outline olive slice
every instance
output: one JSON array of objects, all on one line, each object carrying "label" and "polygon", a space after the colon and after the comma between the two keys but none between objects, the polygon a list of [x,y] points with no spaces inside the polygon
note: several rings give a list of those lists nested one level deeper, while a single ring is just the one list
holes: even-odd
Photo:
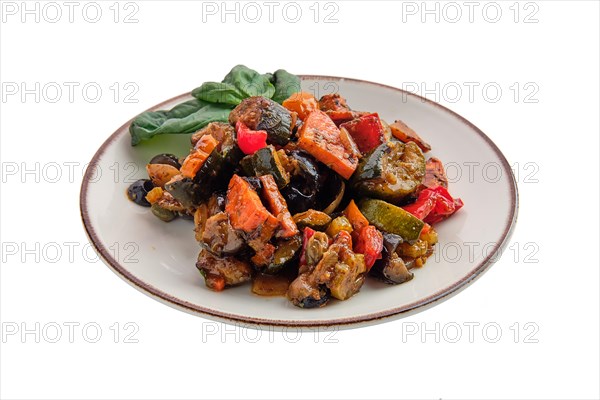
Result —
[{"label": "olive slice", "polygon": [[127,190],[127,195],[130,200],[139,205],[146,207],[150,207],[151,205],[146,199],[146,195],[155,187],[151,180],[147,179],[139,179],[130,185]]},{"label": "olive slice", "polygon": [[175,155],[167,153],[163,153],[155,156],[150,160],[149,164],[160,164],[169,165],[177,169],[181,169],[181,166],[178,159]]}]

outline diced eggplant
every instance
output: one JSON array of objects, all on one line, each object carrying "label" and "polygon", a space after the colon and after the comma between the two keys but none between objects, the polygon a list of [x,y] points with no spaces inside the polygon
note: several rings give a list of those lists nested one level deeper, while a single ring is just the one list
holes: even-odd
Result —
[{"label": "diced eggplant", "polygon": [[289,286],[287,294],[288,299],[295,305],[302,308],[315,308],[324,306],[330,300],[330,293],[328,288],[324,285],[315,284],[308,273],[305,273],[298,276]]},{"label": "diced eggplant", "polygon": [[291,174],[290,183],[280,191],[285,199],[289,209],[292,214],[298,213],[314,207],[317,201],[317,196],[320,186],[320,176],[318,164],[311,156],[301,151],[292,151],[288,154],[288,158],[295,164],[295,173]]},{"label": "diced eggplant", "polygon": [[230,148],[222,147],[220,151],[217,149],[213,151],[196,175],[194,181],[201,186],[200,190],[202,197],[206,198],[215,191],[225,190],[237,166],[244,155],[235,143]]},{"label": "diced eggplant", "polygon": [[358,168],[352,177],[352,186],[359,194],[388,201],[395,204],[415,192],[422,182],[425,175],[425,159],[420,149],[415,143],[411,142],[404,144],[400,142],[388,142],[381,145],[360,161]]},{"label": "diced eggplant", "polygon": [[413,275],[408,269],[403,260],[396,253],[397,249],[404,240],[398,235],[383,232],[383,242],[384,246],[381,259],[376,261],[374,265],[369,272],[373,276],[389,284],[398,284],[406,282],[412,279]]},{"label": "diced eggplant", "polygon": [[380,260],[377,261],[371,270],[370,273],[374,276],[389,284],[400,284],[409,281],[414,277],[413,273],[409,271],[403,259],[395,253],[386,255]]},{"label": "diced eggplant", "polygon": [[321,307],[327,304],[331,297],[331,293],[329,289],[325,287],[321,286],[319,288],[319,292],[318,296],[311,295],[302,299],[300,303],[296,305],[302,308],[307,308],[305,309]]},{"label": "diced eggplant", "polygon": [[[194,182],[198,184],[197,188],[200,199],[207,199],[214,191],[218,191],[226,189],[228,183],[235,169],[235,165],[232,160],[225,156],[224,154],[214,151],[201,168],[194,179]],[[235,157],[238,163],[241,158],[241,153],[239,158]]]},{"label": "diced eggplant", "polygon": [[178,159],[175,155],[167,153],[163,153],[155,156],[150,160],[149,164],[158,164],[169,165],[177,169],[178,171],[181,167],[181,165]]},{"label": "diced eggplant", "polygon": [[283,146],[290,141],[292,125],[292,117],[289,111],[277,103],[264,97],[255,96],[243,100],[236,108],[232,110],[229,116],[229,121],[233,126],[239,121],[243,122],[250,130],[263,130],[267,132],[269,142]]},{"label": "diced eggplant", "polygon": [[184,179],[175,180],[170,182],[165,185],[165,189],[184,206],[187,208],[198,206],[205,198],[205,193],[201,188],[201,186],[189,178],[182,178]]},{"label": "diced eggplant", "polygon": [[253,155],[247,155],[241,159],[239,165],[241,169],[242,174],[246,176],[252,177],[255,176],[254,170],[253,159]]},{"label": "diced eggplant", "polygon": [[226,124],[221,123],[217,124],[208,124],[213,127],[208,131],[205,131],[208,127],[195,134],[197,142],[204,134],[217,131],[220,132],[218,138],[218,145],[206,160],[198,172],[193,179],[189,178],[174,179],[165,185],[165,189],[175,197],[180,203],[189,208],[196,207],[201,203],[206,200],[215,192],[225,190],[230,179],[243,156],[243,154],[235,142],[234,133],[233,128]]},{"label": "diced eggplant", "polygon": [[346,186],[343,179],[336,173],[329,171],[328,172],[319,192],[318,197],[319,208],[326,214],[332,214],[338,208],[344,197]]},{"label": "diced eggplant", "polygon": [[258,193],[261,193],[263,187],[261,182],[259,178],[255,177],[243,177],[244,180],[249,183],[251,188]]},{"label": "diced eggplant", "polygon": [[272,175],[276,182],[279,189],[284,188],[289,183],[290,179],[288,172],[283,167],[279,158],[278,154],[273,146],[270,145],[258,150],[252,155],[244,157],[240,163],[242,169],[246,175],[258,177],[265,175]]},{"label": "diced eggplant", "polygon": [[292,261],[296,259],[299,253],[299,251],[302,245],[302,241],[299,235],[286,240],[279,239],[275,245],[276,249],[274,253],[272,261],[264,271],[269,274],[274,274],[278,272]]},{"label": "diced eggplant", "polygon": [[176,213],[186,211],[186,208],[176,199],[168,192],[159,187],[155,187],[146,197],[149,202],[153,205],[155,205],[163,209]]},{"label": "diced eggplant", "polygon": [[211,216],[206,220],[202,236],[202,241],[206,246],[207,249],[217,256],[237,254],[243,247],[245,243],[240,233],[232,228],[229,222],[227,215],[223,211]]},{"label": "diced eggplant", "polygon": [[401,236],[396,234],[384,232],[382,232],[383,239],[383,243],[384,251],[385,251],[389,254],[395,253],[397,249],[400,244],[404,242]]}]

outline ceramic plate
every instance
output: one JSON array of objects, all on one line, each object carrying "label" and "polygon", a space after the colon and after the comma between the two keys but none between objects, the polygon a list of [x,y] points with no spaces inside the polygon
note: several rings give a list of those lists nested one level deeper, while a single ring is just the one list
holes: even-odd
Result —
[{"label": "ceramic plate", "polygon": [[[463,199],[465,206],[453,218],[436,225],[440,240],[424,268],[414,270],[414,279],[402,285],[390,286],[369,278],[358,295],[346,301],[332,301],[325,307],[317,309],[299,309],[282,297],[260,297],[252,294],[248,284],[216,293],[206,288],[202,277],[194,266],[199,248],[194,238],[192,221],[178,219],[170,223],[163,223],[153,216],[148,208],[140,207],[128,200],[125,193],[129,184],[138,178],[147,178],[145,164],[154,154],[166,152],[185,155],[189,148],[189,135],[167,135],[135,147],[130,147],[129,121],[111,135],[96,153],[84,177],[80,199],[83,222],[89,238],[107,265],[134,287],[160,301],[191,313],[223,321],[276,326],[355,326],[383,321],[417,312],[437,303],[464,288],[482,274],[498,257],[507,242],[516,221],[518,203],[517,188],[508,162],[494,143],[474,125],[455,113],[433,102],[395,88],[369,82],[336,77],[302,76],[302,88],[318,96],[338,91],[353,109],[375,111],[388,122],[401,119],[418,132],[434,149],[426,155],[440,158],[446,166],[452,195]],[[159,104],[151,110],[167,109],[190,98],[188,93]],[[469,176],[468,165],[477,166]]]}]

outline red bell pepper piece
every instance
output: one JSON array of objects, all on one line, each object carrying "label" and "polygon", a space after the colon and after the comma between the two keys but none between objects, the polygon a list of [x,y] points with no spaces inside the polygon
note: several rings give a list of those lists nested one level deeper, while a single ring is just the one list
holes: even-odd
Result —
[{"label": "red bell pepper piece", "polygon": [[309,239],[317,232],[309,227],[305,227],[303,232],[302,251],[300,256],[299,265],[302,266],[306,265],[306,252],[307,246]]},{"label": "red bell pepper piece", "polygon": [[427,188],[421,191],[416,201],[412,204],[402,207],[406,211],[418,218],[429,224],[434,224],[447,218],[460,209],[464,204],[460,198],[454,199],[445,188],[441,186],[431,188]]},{"label": "red bell pepper piece", "polygon": [[423,189],[420,193],[416,201],[409,205],[402,207],[405,211],[407,211],[419,219],[424,220],[428,216],[435,206],[437,195],[433,190],[429,189]]},{"label": "red bell pepper piece", "polygon": [[267,146],[266,140],[267,138],[267,132],[263,130],[259,130],[257,131],[249,129],[243,122],[239,121],[236,124],[237,142],[239,147],[243,153],[248,155],[253,154],[258,150]]},{"label": "red bell pepper piece", "polygon": [[354,248],[355,253],[364,254],[365,264],[368,272],[377,260],[382,258],[383,242],[383,236],[373,224],[360,229]]},{"label": "red bell pepper piece", "polygon": [[339,127],[347,129],[362,153],[367,153],[369,152],[384,142],[384,129],[380,119],[377,113],[374,113],[361,116],[348,122],[342,123]]}]

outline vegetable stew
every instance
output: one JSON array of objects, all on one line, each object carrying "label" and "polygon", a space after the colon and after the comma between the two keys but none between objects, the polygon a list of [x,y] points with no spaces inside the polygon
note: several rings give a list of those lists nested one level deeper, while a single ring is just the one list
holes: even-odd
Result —
[{"label": "vegetable stew", "polygon": [[137,205],[150,208],[153,215],[166,223],[182,216],[193,220],[195,237],[199,244],[197,268],[205,279],[206,286],[215,291],[252,281],[251,292],[262,296],[284,295],[296,306],[304,308],[322,307],[332,299],[347,300],[359,292],[366,279],[378,279],[389,284],[401,284],[414,279],[413,269],[423,267],[433,252],[438,239],[435,225],[456,213],[463,205],[461,199],[451,196],[442,161],[424,156],[433,149],[418,133],[399,119],[388,125],[375,110],[352,110],[340,92],[318,98],[300,90],[300,78],[283,70],[270,74],[260,74],[243,66],[237,66],[220,82],[207,82],[192,92],[194,99],[168,110],[142,113],[130,125],[133,146],[160,134],[191,134],[190,152],[184,155],[160,154],[152,158],[146,168],[150,179],[139,179],[128,188],[127,195]]}]

